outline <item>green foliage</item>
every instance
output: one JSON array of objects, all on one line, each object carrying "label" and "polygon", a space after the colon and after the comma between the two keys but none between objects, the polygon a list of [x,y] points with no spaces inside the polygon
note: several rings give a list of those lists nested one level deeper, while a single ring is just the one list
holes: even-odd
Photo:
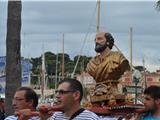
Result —
[{"label": "green foliage", "polygon": [[49,84],[48,87],[50,89],[54,89],[55,88],[55,84],[53,83],[54,84]]},{"label": "green foliage", "polygon": [[56,66],[56,55],[54,53],[50,52],[46,52],[45,55],[45,61],[46,71],[48,75],[56,74],[55,73],[55,67],[53,66]]},{"label": "green foliage", "polygon": [[72,73],[75,65],[76,64],[72,61],[71,61],[65,64],[65,71],[69,73]]},{"label": "green foliage", "polygon": [[40,69],[42,62],[41,61],[41,57],[37,58],[31,58],[30,62],[31,62],[33,66],[32,69],[32,73],[36,74],[40,74]]},{"label": "green foliage", "polygon": [[[49,82],[48,87],[50,88],[54,88],[54,84],[56,71],[56,58],[58,54],[57,68],[57,71],[58,75],[61,74],[62,70],[62,53],[55,54],[51,52],[45,52],[45,59],[46,73],[48,77],[47,78]],[[30,60],[33,65],[32,71],[32,75],[31,80],[32,84],[37,84],[38,82],[38,76],[40,76],[41,66],[42,62],[42,58],[41,56],[36,58],[31,58]],[[65,77],[69,77],[70,75],[73,71],[78,58],[78,56],[76,56],[75,55],[74,60],[71,60],[69,55],[65,53],[64,55],[64,59]],[[84,56],[80,56],[80,59],[76,70],[75,73],[76,74],[80,73],[85,70],[85,69],[87,65],[87,64],[91,58],[91,57]]]},{"label": "green foliage", "polygon": [[[87,64],[91,58],[91,57],[84,56],[80,56],[79,62],[77,66],[76,73],[82,73],[80,72],[85,71],[85,69],[87,65]],[[77,61],[79,56],[75,56],[74,59],[74,60],[75,65]]]},{"label": "green foliage", "polygon": [[156,2],[156,6],[157,10],[159,10],[160,12],[160,0],[159,0]]}]

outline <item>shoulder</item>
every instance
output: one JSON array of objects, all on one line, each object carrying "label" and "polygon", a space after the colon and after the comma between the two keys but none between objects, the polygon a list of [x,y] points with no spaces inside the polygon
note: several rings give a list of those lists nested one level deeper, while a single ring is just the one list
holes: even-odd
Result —
[{"label": "shoulder", "polygon": [[120,63],[125,62],[123,61],[127,61],[128,63],[128,61],[122,53],[117,51],[112,51],[112,55],[111,56],[112,60],[117,61]]},{"label": "shoulder", "polygon": [[63,112],[54,112],[53,115],[54,116],[60,115],[64,115]]},{"label": "shoulder", "polygon": [[65,118],[63,112],[54,112],[52,116],[51,115],[51,120],[60,120]]},{"label": "shoulder", "polygon": [[92,60],[92,62],[99,59],[99,55],[96,56],[91,58],[90,61],[91,62]]},{"label": "shoulder", "polygon": [[88,110],[84,110],[81,114],[77,116],[77,119],[80,120],[82,117],[84,119],[85,117],[85,120],[99,120],[99,117],[94,113]]},{"label": "shoulder", "polygon": [[147,113],[147,114],[142,115],[140,119],[141,120],[148,120],[153,119],[151,113]]},{"label": "shoulder", "polygon": [[[13,115],[11,116],[9,116],[4,119],[6,120],[18,120],[18,117],[17,117]],[[40,118],[38,117],[32,117],[28,120],[40,120]]]},{"label": "shoulder", "polygon": [[18,117],[17,117],[13,115],[11,116],[9,116],[4,119],[6,120],[18,120]]},{"label": "shoulder", "polygon": [[114,56],[118,56],[121,57],[119,56],[124,56],[121,52],[117,51],[111,51],[111,55]]},{"label": "shoulder", "polygon": [[32,117],[28,120],[40,120],[40,118],[36,116],[34,117]]}]

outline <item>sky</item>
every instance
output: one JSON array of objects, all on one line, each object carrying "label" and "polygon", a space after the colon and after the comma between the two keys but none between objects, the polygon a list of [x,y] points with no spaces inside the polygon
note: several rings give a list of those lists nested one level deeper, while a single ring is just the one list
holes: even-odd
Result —
[{"label": "sky", "polygon": [[[28,58],[35,57],[39,57],[43,52],[50,51],[54,53],[62,52],[62,45],[63,33],[64,35],[64,49],[65,53],[69,54],[72,59],[77,55],[95,56],[96,54],[94,50],[95,45],[94,42],[96,32],[97,18],[97,0],[69,0],[58,0],[60,1],[50,0],[44,1],[36,0],[32,1],[22,0],[22,16],[21,45],[21,52],[22,56]],[[130,61],[130,27],[133,31],[132,45],[132,60],[134,66],[143,65],[142,59],[146,60],[145,61],[145,67],[150,71],[155,71],[160,68],[160,56],[159,52],[160,44],[160,11],[156,10],[156,0],[135,1],[119,0],[103,0],[100,4],[100,31],[110,32],[113,36],[115,40],[115,43],[127,59]],[[5,56],[6,52],[6,48],[5,44],[6,40],[7,12],[7,4],[6,0],[0,0],[0,56]],[[115,51],[118,49],[114,48],[112,49]]]}]

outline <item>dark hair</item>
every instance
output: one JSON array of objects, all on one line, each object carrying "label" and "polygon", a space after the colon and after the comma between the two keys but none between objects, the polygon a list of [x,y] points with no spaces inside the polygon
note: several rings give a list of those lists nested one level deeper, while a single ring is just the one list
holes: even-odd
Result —
[{"label": "dark hair", "polygon": [[114,39],[111,34],[107,32],[106,34],[105,32],[105,37],[107,41],[108,42],[109,42],[108,48],[109,47],[111,50],[114,44]]},{"label": "dark hair", "polygon": [[145,89],[144,94],[149,95],[155,100],[159,99],[160,97],[160,86],[153,85]]},{"label": "dark hair", "polygon": [[4,103],[4,98],[0,98],[0,102],[3,103]]},{"label": "dark hair", "polygon": [[79,100],[81,101],[83,97],[83,87],[81,83],[79,83],[81,82],[75,79],[63,79],[65,80],[61,80],[59,83],[59,85],[65,82],[69,83],[70,84],[69,88],[74,91],[79,91],[80,92],[80,96]]},{"label": "dark hair", "polygon": [[31,88],[27,87],[21,87],[16,90],[18,91],[25,91],[25,97],[26,101],[30,101],[33,100],[33,106],[36,110],[36,108],[38,104],[38,96],[35,91]]}]

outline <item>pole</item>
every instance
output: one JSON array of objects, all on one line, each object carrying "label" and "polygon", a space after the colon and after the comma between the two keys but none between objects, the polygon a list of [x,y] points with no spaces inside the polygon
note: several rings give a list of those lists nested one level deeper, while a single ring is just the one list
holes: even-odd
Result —
[{"label": "pole", "polygon": [[143,61],[144,73],[144,77],[145,89],[147,88],[146,74],[145,63],[145,61],[143,57]]},{"label": "pole", "polygon": [[133,68],[132,61],[132,34],[133,30],[132,32],[132,27],[130,27],[130,70],[131,78],[130,76],[132,82],[132,66]]},{"label": "pole", "polygon": [[58,79],[57,75],[58,67],[58,54],[57,52],[56,59],[56,75],[55,86],[55,90],[57,87],[57,83]]},{"label": "pole", "polygon": [[64,32],[62,35],[62,80],[64,80]]},{"label": "pole", "polygon": [[[138,82],[135,82],[135,88],[136,86],[135,91],[135,104],[137,104],[137,88]],[[136,81],[138,81],[137,79]]]},{"label": "pole", "polygon": [[45,98],[44,92],[45,94],[44,90],[45,92],[45,86],[46,88],[45,83],[45,53],[43,53],[42,56],[42,74],[41,85],[42,99],[43,101]]},{"label": "pole", "polygon": [[100,0],[98,0],[98,10],[97,15],[98,13],[97,18],[97,34],[99,32],[100,24]]}]

